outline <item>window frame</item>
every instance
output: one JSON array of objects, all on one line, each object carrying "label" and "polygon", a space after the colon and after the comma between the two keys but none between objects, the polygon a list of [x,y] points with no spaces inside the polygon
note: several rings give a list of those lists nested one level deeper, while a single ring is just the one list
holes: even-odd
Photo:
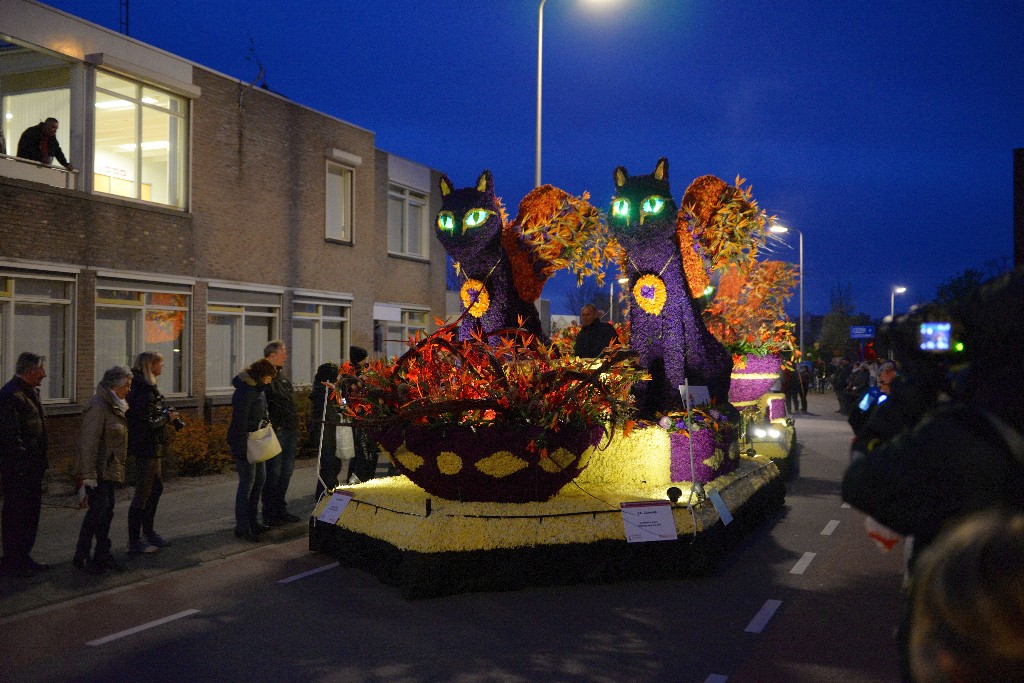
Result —
[{"label": "window frame", "polygon": [[[245,357],[247,322],[251,319],[268,319],[272,322],[268,342],[280,337],[283,306],[283,293],[249,289],[244,291],[231,287],[208,285],[207,294],[207,304],[206,333],[207,347],[204,356],[205,362],[206,394],[211,395],[220,395],[232,393],[231,379],[250,362],[258,359]],[[209,345],[211,321],[212,316],[236,318],[239,322],[240,335],[232,352],[239,360],[235,364],[240,366],[230,369],[227,385],[212,385],[209,363]],[[257,303],[240,301],[246,294],[266,294],[269,301]],[[236,301],[230,301],[233,292],[237,292]],[[252,310],[271,308],[273,311]],[[276,298],[276,302],[269,302],[270,297]]]},{"label": "window frame", "polygon": [[[77,294],[78,279],[76,273],[41,271],[24,272],[14,269],[0,268],[0,278],[7,278],[7,283],[0,291],[0,364],[0,370],[5,378],[14,376],[17,357],[22,351],[31,351],[46,356],[45,366],[48,372],[52,369],[53,354],[35,349],[18,348],[14,323],[17,317],[15,311],[18,304],[39,304],[60,305],[65,307],[64,332],[64,343],[62,363],[64,369],[63,386],[63,396],[41,397],[41,402],[46,405],[67,404],[76,400],[75,365],[77,342],[76,336]],[[69,296],[60,299],[35,295],[18,295],[17,281],[30,279],[64,283]],[[9,313],[3,313],[5,306]]]},{"label": "window frame", "polygon": [[[317,295],[296,294],[293,298],[292,307],[292,343],[289,347],[289,359],[291,366],[291,379],[294,384],[301,386],[310,386],[318,365],[327,362],[342,362],[347,356],[347,351],[351,343],[352,299],[335,299]],[[306,382],[305,371],[300,378],[297,368],[300,361],[296,352],[295,339],[296,322],[301,320],[314,323],[310,345],[310,358],[302,359],[302,363],[309,362],[309,380]],[[339,358],[325,357],[323,345],[323,324],[325,322],[341,322],[341,346]],[[341,316],[324,315],[323,310],[324,306],[342,308]],[[301,311],[296,310],[301,306],[315,306],[317,310],[313,312]]]},{"label": "window frame", "polygon": [[[388,253],[391,255],[422,260],[429,260],[430,256],[429,235],[429,221],[428,217],[430,202],[430,195],[426,192],[389,181],[388,190],[387,215],[388,227]],[[392,249],[391,220],[391,199],[401,200],[403,206],[401,232],[400,239],[401,244],[399,252]],[[422,207],[420,226],[418,226],[420,244],[422,245],[422,253],[412,252],[409,247],[411,231],[409,207],[414,204]]]},{"label": "window frame", "polygon": [[[429,330],[429,317],[430,309],[417,307],[401,307],[401,321],[379,321],[384,323],[387,331],[383,338],[383,354],[386,359],[395,356],[400,356],[409,348],[407,343],[412,330],[420,330],[426,335]],[[409,321],[412,315],[424,316],[422,324],[414,324]],[[391,336],[391,330],[393,329],[401,329],[400,336],[396,339]],[[394,354],[390,353],[393,344],[398,351]]]},{"label": "window frame", "polygon": [[[194,285],[143,280],[128,280],[111,277],[98,277],[95,286],[94,329],[98,327],[100,309],[138,311],[141,324],[137,324],[133,341],[135,349],[129,349],[127,363],[130,367],[139,352],[152,349],[152,343],[147,343],[145,337],[147,313],[151,311],[180,311],[184,313],[181,335],[183,349],[178,350],[181,366],[181,389],[176,391],[164,383],[160,390],[166,397],[183,398],[192,396],[194,374],[192,366],[194,305],[195,300]],[[152,304],[147,301],[150,294],[181,295],[187,299],[184,307],[167,304]],[[142,295],[137,300],[101,298],[100,291],[131,291]],[[96,367],[97,349],[94,343],[93,365],[99,375],[104,371]]]},{"label": "window frame", "polygon": [[[190,183],[189,177],[191,144],[190,139],[191,100],[184,96],[133,78],[124,74],[97,68],[96,74],[117,79],[134,88],[134,96],[114,91],[99,85],[98,79],[94,79],[91,96],[92,104],[92,139],[87,142],[92,145],[93,168],[89,170],[92,180],[91,186],[93,193],[182,210],[188,210]],[[134,195],[128,195],[97,189],[98,169],[96,160],[98,148],[97,134],[98,122],[97,110],[103,108],[96,102],[98,94],[131,103],[134,112],[134,169]],[[180,163],[176,163],[176,191],[180,193],[177,202],[161,201],[143,197],[144,176],[143,155],[147,141],[142,139],[144,135],[143,127],[146,112],[154,112],[178,120],[179,138],[175,146],[169,145],[167,164],[176,156],[180,156]],[[181,111],[175,111],[168,107],[162,107],[147,101],[146,90],[152,91],[179,103]],[[119,179],[108,175],[110,184]],[[168,171],[168,187],[170,187],[170,171]]]},{"label": "window frame", "polygon": [[[350,165],[327,159],[325,165],[325,241],[344,244],[352,244],[354,240],[355,193],[355,177],[356,169]],[[340,192],[342,203],[347,205],[347,211],[342,206],[342,213],[345,214],[340,236],[330,234],[332,230],[331,181],[332,175],[335,170],[340,170],[343,178],[347,175],[348,181],[347,191],[343,179]]]}]

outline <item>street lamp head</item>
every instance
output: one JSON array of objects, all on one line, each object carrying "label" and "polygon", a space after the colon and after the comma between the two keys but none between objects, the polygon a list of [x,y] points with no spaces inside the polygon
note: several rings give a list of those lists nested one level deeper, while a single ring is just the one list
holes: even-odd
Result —
[{"label": "street lamp head", "polygon": [[621,284],[625,284],[629,282],[629,278],[627,277],[621,277],[617,279],[617,282]]},{"label": "street lamp head", "polygon": [[789,228],[785,226],[774,222],[770,225],[769,230],[770,232],[778,234],[783,234],[788,232]]},{"label": "street lamp head", "polygon": [[904,286],[897,286],[893,288],[893,292],[896,294],[902,294],[906,292],[907,288]]}]

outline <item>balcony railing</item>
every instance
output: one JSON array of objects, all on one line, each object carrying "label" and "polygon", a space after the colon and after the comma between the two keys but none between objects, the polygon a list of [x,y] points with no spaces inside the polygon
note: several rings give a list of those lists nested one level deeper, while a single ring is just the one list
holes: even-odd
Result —
[{"label": "balcony railing", "polygon": [[78,171],[67,171],[63,167],[46,165],[33,161],[4,154],[0,154],[0,176],[42,183],[50,186],[68,189],[75,189]]}]

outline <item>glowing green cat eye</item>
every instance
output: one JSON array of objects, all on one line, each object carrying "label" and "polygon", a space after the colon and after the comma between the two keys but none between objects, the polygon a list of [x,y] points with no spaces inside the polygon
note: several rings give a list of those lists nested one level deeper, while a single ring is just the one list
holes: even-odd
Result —
[{"label": "glowing green cat eye", "polygon": [[454,230],[454,218],[452,213],[448,211],[441,211],[437,218],[437,225],[440,230],[450,232]]},{"label": "glowing green cat eye", "polygon": [[612,212],[615,217],[622,218],[628,218],[630,207],[629,201],[627,199],[619,198],[612,201]]},{"label": "glowing green cat eye", "polygon": [[665,206],[666,202],[660,197],[656,196],[652,196],[645,199],[641,207],[641,212],[645,215],[658,214]]},{"label": "glowing green cat eye", "polygon": [[468,212],[467,212],[464,218],[464,229],[474,228],[483,224],[494,212],[484,209],[474,209]]}]

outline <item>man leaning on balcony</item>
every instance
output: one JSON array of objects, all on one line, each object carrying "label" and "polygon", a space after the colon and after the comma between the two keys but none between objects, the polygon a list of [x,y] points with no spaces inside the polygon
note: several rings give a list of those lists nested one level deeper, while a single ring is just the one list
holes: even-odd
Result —
[{"label": "man leaning on balcony", "polygon": [[35,161],[45,165],[50,165],[55,158],[67,171],[74,171],[74,167],[66,158],[55,136],[59,126],[57,119],[51,117],[40,123],[25,130],[19,140],[17,151],[18,157]]}]

